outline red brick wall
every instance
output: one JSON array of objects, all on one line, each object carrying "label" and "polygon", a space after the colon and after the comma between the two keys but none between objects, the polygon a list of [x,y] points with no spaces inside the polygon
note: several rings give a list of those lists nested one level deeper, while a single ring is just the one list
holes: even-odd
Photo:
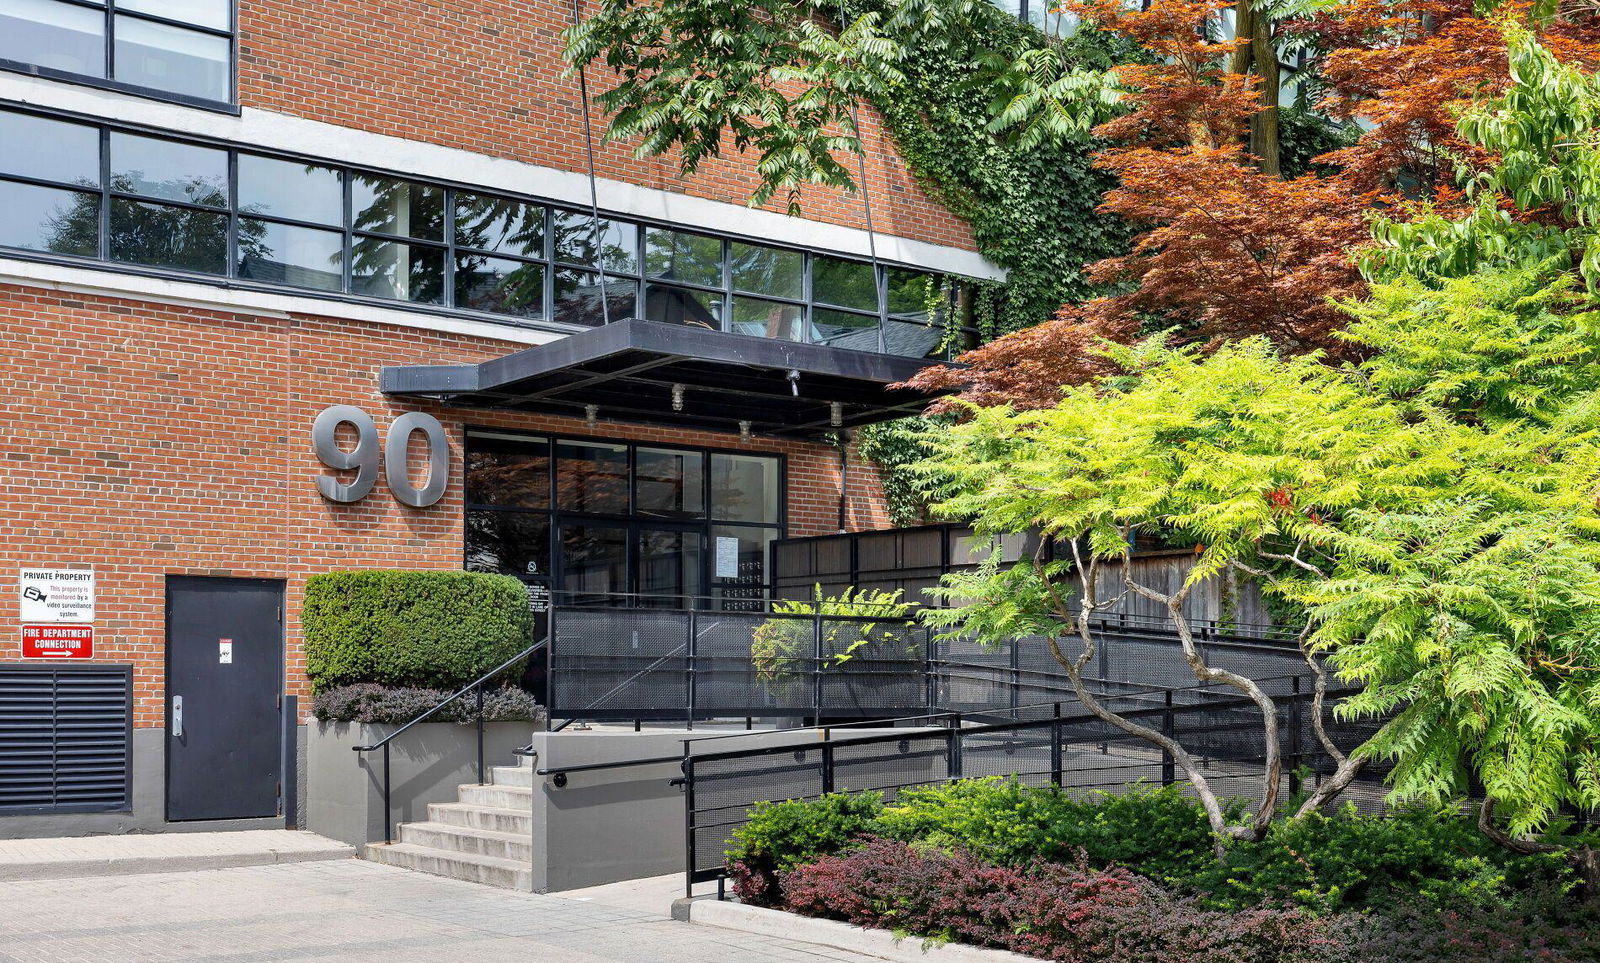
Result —
[{"label": "red brick wall", "polygon": [[[314,479],[325,471],[310,446],[310,428],[316,413],[330,404],[354,404],[372,414],[385,438],[392,418],[415,406],[394,404],[377,391],[378,369],[385,364],[475,362],[516,349],[514,344],[313,316],[265,317],[0,285],[0,349],[10,361],[0,384],[0,568],[14,587],[18,568],[59,563],[94,563],[97,576],[96,658],[136,666],[136,726],[160,726],[163,721],[163,589],[167,574],[286,578],[289,688],[309,703],[296,615],[305,577],[342,568],[460,568],[462,555],[462,439],[467,423],[787,454],[790,535],[836,531],[839,479],[837,451],[824,446],[759,438],[742,445],[737,436],[607,423],[590,432],[582,421],[429,406],[450,435],[452,478],[443,500],[426,510],[403,507],[383,487],[352,506],[322,500]],[[888,526],[876,477],[855,461],[850,476],[851,528]],[[17,591],[5,592],[2,661],[17,658]]]},{"label": "red brick wall", "polygon": [[[559,31],[570,24],[570,5],[558,0],[460,0],[446,4],[424,0],[241,0],[239,7],[239,98],[241,105],[573,171],[587,171],[577,81],[562,76]],[[896,153],[876,112],[865,108],[861,118],[875,228],[889,234],[974,249],[970,228],[926,195]],[[606,118],[594,111],[598,172],[606,178],[743,205],[754,187],[753,160],[725,144],[724,157],[706,162],[692,180],[680,181],[674,159],[637,160],[627,144],[597,145]],[[802,203],[808,218],[855,227],[865,226],[861,197],[810,188]],[[606,88],[606,76],[590,75],[591,94]],[[784,210],[787,199],[779,197],[771,209]]]}]

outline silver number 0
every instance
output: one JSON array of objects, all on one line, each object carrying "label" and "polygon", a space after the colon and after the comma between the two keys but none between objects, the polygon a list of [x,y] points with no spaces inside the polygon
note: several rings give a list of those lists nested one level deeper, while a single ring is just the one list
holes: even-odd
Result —
[{"label": "silver number 0", "polygon": [[[428,507],[438,502],[447,487],[449,475],[447,436],[441,424],[434,416],[421,412],[407,412],[396,418],[391,427],[383,453],[389,487],[397,500],[411,507]],[[348,483],[327,475],[319,476],[317,482],[320,493],[328,500],[345,503],[356,502],[368,495],[375,485],[380,465],[378,430],[372,417],[358,407],[336,404],[320,412],[313,423],[313,442],[318,456],[324,465],[339,471],[356,470],[356,477]],[[428,440],[429,452],[428,482],[419,490],[410,480],[408,454],[410,438],[415,431],[422,431]],[[337,426],[350,423],[357,431],[356,446],[347,452],[337,442]]]}]

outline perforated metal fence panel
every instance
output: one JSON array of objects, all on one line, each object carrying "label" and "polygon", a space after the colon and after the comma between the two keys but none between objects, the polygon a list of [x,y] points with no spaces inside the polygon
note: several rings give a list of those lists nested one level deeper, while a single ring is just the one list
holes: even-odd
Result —
[{"label": "perforated metal fence panel", "polygon": [[131,785],[132,676],[129,666],[79,667],[0,665],[0,812],[92,812],[125,811],[130,807]]}]

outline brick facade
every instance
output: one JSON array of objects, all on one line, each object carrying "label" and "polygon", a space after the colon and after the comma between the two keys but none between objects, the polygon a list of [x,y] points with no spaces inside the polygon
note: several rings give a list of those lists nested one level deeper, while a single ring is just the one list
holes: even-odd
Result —
[{"label": "brick facade", "polygon": [[[571,24],[571,5],[555,0],[461,0],[447,4],[421,0],[325,0],[241,0],[239,7],[239,104],[369,131],[577,172],[587,172],[577,80],[562,76],[560,31]],[[976,249],[969,226],[928,196],[894,151],[880,115],[864,108],[861,123],[875,230],[969,250]],[[727,143],[722,157],[708,160],[694,178],[680,181],[675,158],[636,159],[629,144],[598,144],[606,119],[598,109],[592,111],[600,176],[742,206],[757,184],[752,156],[740,155]],[[807,218],[858,228],[866,226],[862,198],[811,187],[804,192],[803,207]],[[605,89],[605,76],[591,76],[591,93]],[[782,212],[787,200],[780,197],[770,207]]]},{"label": "brick facade", "polygon": [[[173,574],[285,579],[289,691],[309,703],[296,615],[306,576],[346,568],[461,568],[463,547],[463,438],[468,424],[785,454],[790,535],[836,531],[840,477],[837,450],[813,444],[602,422],[592,431],[580,420],[430,406],[451,437],[451,482],[442,501],[424,510],[403,507],[380,484],[369,497],[349,506],[327,502],[317,492],[315,478],[326,472],[311,447],[310,427],[317,412],[332,404],[353,404],[373,415],[381,431],[410,405],[395,404],[377,391],[377,371],[386,364],[479,362],[520,347],[502,342],[303,315],[263,317],[108,297],[67,295],[36,288],[0,286],[0,346],[8,360],[0,434],[0,496],[7,508],[0,529],[0,565],[7,571],[66,562],[95,564],[98,586],[96,659],[136,666],[136,727],[163,725],[164,579]],[[853,460],[847,502],[851,529],[888,525],[874,473]],[[17,624],[17,595],[6,595],[7,623]]]}]

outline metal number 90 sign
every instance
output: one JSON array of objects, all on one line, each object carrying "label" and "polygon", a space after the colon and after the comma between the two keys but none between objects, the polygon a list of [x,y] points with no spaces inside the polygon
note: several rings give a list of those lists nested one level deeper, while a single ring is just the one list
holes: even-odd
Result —
[{"label": "metal number 90 sign", "polygon": [[[382,455],[388,486],[397,500],[411,507],[429,507],[440,500],[448,483],[448,443],[442,424],[431,415],[420,412],[407,412],[394,419]],[[324,475],[317,479],[319,491],[328,500],[345,503],[356,502],[370,493],[376,482],[380,466],[378,430],[371,416],[355,406],[335,405],[325,409],[315,418],[312,435],[317,455],[326,466],[340,471],[355,470],[356,477],[348,482]],[[419,430],[425,434],[429,449],[428,482],[420,489],[411,482],[408,454],[411,435]],[[336,436],[338,425],[348,423],[356,429],[357,445],[348,451],[339,446]]]}]

